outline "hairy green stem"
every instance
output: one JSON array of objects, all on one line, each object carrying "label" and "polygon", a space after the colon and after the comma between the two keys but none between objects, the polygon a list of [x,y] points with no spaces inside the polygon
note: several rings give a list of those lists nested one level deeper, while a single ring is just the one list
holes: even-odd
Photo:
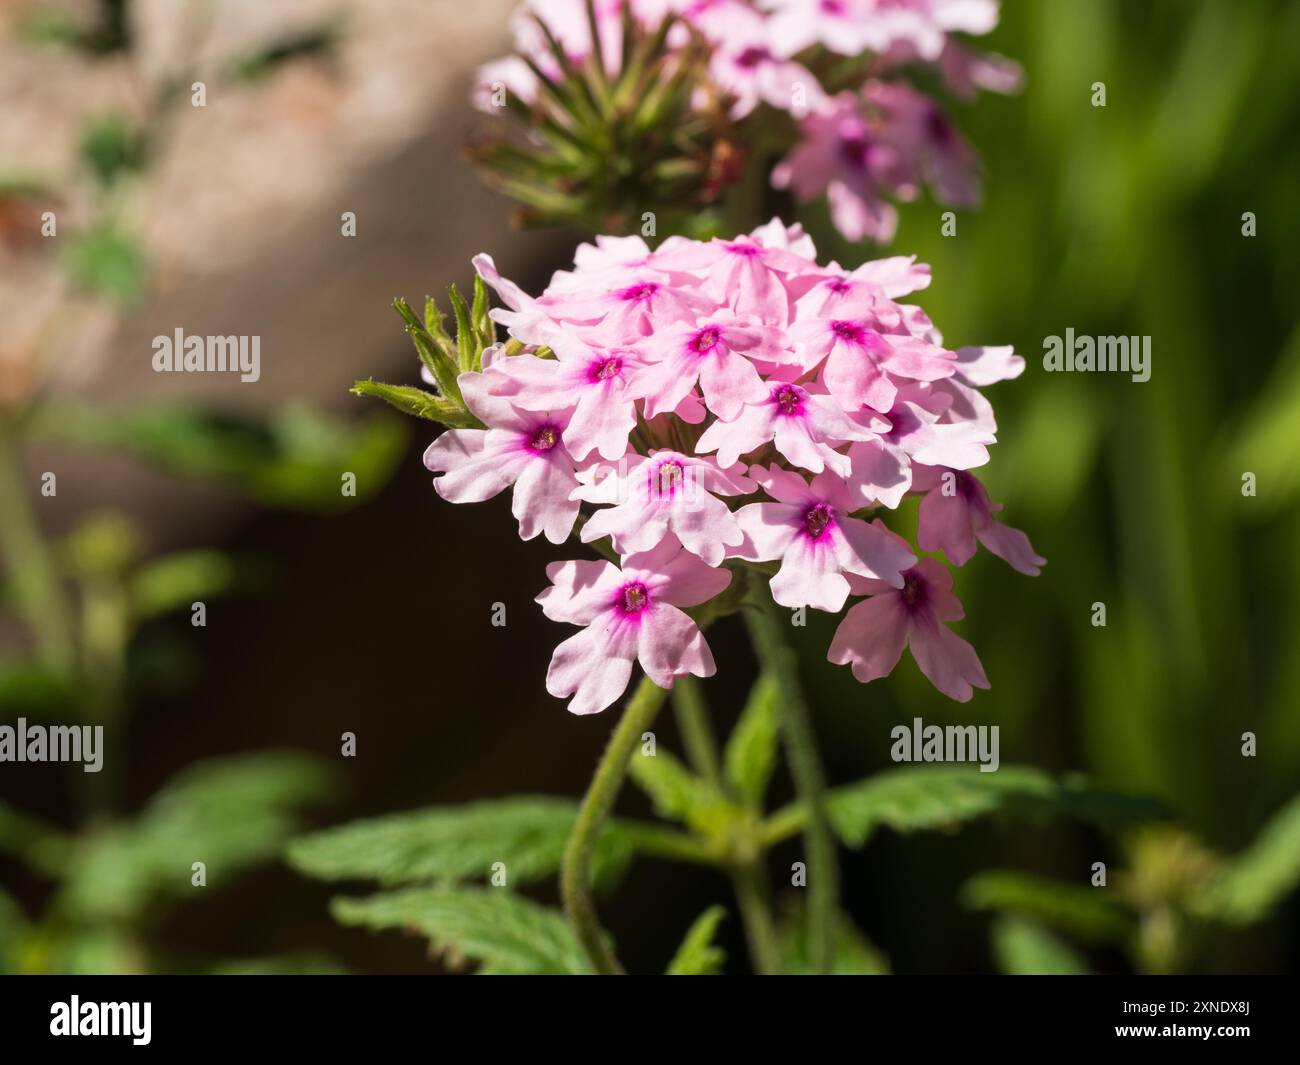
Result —
[{"label": "hairy green stem", "polygon": [[66,672],[73,668],[75,651],[71,618],[53,555],[33,515],[14,448],[4,429],[0,429],[0,550],[20,608],[33,630],[41,658],[49,665]]},{"label": "hairy green stem", "polygon": [[834,931],[838,910],[839,881],[835,843],[825,803],[825,783],[810,716],[797,676],[797,660],[783,629],[787,622],[765,586],[759,583],[751,592],[745,617],[762,666],[770,671],[780,693],[782,732],[796,790],[806,813],[804,830],[807,852],[809,956],[815,972],[830,973],[834,958]]},{"label": "hairy green stem", "polygon": [[561,873],[561,892],[566,916],[583,950],[597,973],[604,975],[621,974],[623,970],[600,926],[592,896],[591,869],[594,848],[627,774],[629,762],[643,734],[653,722],[668,693],[644,676],[622,715],[601,758],[583,801],[564,852]]}]

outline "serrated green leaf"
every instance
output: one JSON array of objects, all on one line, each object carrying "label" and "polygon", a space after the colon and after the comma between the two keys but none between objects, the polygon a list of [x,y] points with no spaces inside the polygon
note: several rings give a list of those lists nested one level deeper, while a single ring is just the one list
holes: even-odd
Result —
[{"label": "serrated green leaf", "polygon": [[357,396],[378,398],[405,414],[437,422],[451,428],[479,428],[483,424],[472,414],[452,401],[416,387],[391,385],[367,379],[356,381],[350,391]]},{"label": "serrated green leaf", "polygon": [[973,878],[962,888],[961,897],[964,904],[973,909],[998,911],[1033,920],[1088,942],[1124,943],[1128,940],[1135,928],[1135,915],[1106,894],[1107,889],[1067,883],[1052,879],[1013,871],[988,871]]},{"label": "serrated green leaf", "polygon": [[769,674],[762,674],[752,688],[743,711],[728,740],[724,754],[724,771],[727,782],[742,798],[756,805],[760,804],[775,765],[779,735],[779,689]]},{"label": "serrated green leaf", "polygon": [[[1074,775],[1058,778],[1039,770],[1026,767],[1005,766],[993,773],[982,773],[971,767],[930,765],[902,767],[884,772],[859,783],[830,791],[827,808],[837,832],[848,846],[861,847],[878,827],[885,826],[900,832],[954,827],[969,820],[995,813],[1034,819],[1068,816],[1101,823],[1126,822],[1157,819],[1165,815],[1158,802],[1122,795],[1091,787],[1084,778]],[[801,813],[795,809],[795,827],[801,823]],[[775,816],[774,821],[790,816],[784,812]]]},{"label": "serrated green leaf", "polygon": [[585,975],[591,972],[580,946],[560,913],[501,888],[414,888],[362,898],[336,898],[330,911],[340,923],[377,930],[398,928],[419,933],[429,938],[432,947],[453,969],[468,961],[477,963],[481,975]]},{"label": "serrated green leaf", "polygon": [[719,975],[726,960],[726,952],[713,943],[717,928],[726,915],[726,908],[716,904],[699,916],[691,926],[666,970],[666,975]]},{"label": "serrated green leaf", "polygon": [[[578,810],[570,800],[543,797],[520,797],[474,803],[458,807],[432,808],[359,821],[318,832],[292,842],[287,852],[290,863],[307,875],[327,880],[370,879],[387,886],[427,882],[449,883],[489,877],[494,863],[504,862],[508,888],[528,884],[557,873]],[[620,873],[632,854],[632,841],[617,821],[609,822],[597,842],[592,866],[597,884],[608,883]]]},{"label": "serrated green leaf", "polygon": [[1275,814],[1249,846],[1230,860],[1215,879],[1192,904],[1198,914],[1236,925],[1248,925],[1263,919],[1300,884],[1300,795]]},{"label": "serrated green leaf", "polygon": [[1087,975],[1090,971],[1086,961],[1080,954],[1050,931],[1035,922],[1005,915],[995,922],[992,931],[992,948],[1000,972],[1009,975]]}]

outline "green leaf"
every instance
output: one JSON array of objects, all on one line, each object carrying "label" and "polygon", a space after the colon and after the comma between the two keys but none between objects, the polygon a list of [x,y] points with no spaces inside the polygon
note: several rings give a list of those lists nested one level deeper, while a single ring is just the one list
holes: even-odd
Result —
[{"label": "green leaf", "polygon": [[463,372],[481,368],[481,348],[470,307],[454,284],[449,287],[448,292],[456,322],[456,332],[459,366]]},{"label": "green leaf", "polygon": [[1236,925],[1248,925],[1263,919],[1300,883],[1300,795],[1275,814],[1249,846],[1230,860],[1215,879],[1193,903],[1193,908],[1202,915]]},{"label": "green leaf", "polygon": [[716,905],[706,910],[691,926],[669,965],[666,971],[666,975],[719,975],[726,960],[726,952],[713,943],[717,928],[726,915],[726,908],[720,905]]},{"label": "green leaf", "polygon": [[35,658],[25,657],[0,658],[0,709],[12,708],[33,717],[50,718],[71,708],[77,697],[77,688],[65,673],[51,667]]},{"label": "green leaf", "polygon": [[760,804],[775,765],[779,730],[779,689],[769,674],[763,674],[753,686],[743,711],[729,738],[724,754],[724,770],[726,780],[742,798],[756,805]]},{"label": "green leaf", "polygon": [[590,970],[582,950],[561,914],[504,889],[464,888],[415,888],[362,898],[336,898],[330,909],[340,923],[377,930],[399,928],[426,936],[435,950],[452,969],[469,961],[478,963],[480,975],[590,974]]},{"label": "green leaf", "polygon": [[416,387],[391,385],[367,379],[356,381],[350,391],[356,395],[378,398],[405,414],[437,422],[452,428],[480,428],[483,424],[472,414],[457,404],[443,397]]},{"label": "green leaf", "polygon": [[1014,917],[1006,916],[998,919],[993,926],[992,935],[993,952],[1000,972],[1010,975],[1087,975],[1090,971],[1086,961],[1071,947],[1051,932],[1035,922]]},{"label": "green leaf", "polygon": [[[887,975],[890,971],[888,959],[879,949],[869,942],[848,916],[840,913],[835,926],[833,975]],[[803,915],[803,907],[793,907],[785,917],[780,934],[780,947],[782,959],[782,972],[791,975],[809,975],[813,973],[808,951],[807,934],[807,922]]]},{"label": "green leaf", "polygon": [[15,973],[19,966],[18,961],[22,945],[28,933],[27,922],[20,905],[6,892],[0,887],[0,972],[11,974]]},{"label": "green leaf", "polygon": [[[471,318],[477,335],[481,363],[481,350],[496,343],[496,331],[495,324],[489,316],[490,306],[488,288],[482,277],[475,275],[474,290]],[[462,366],[462,370],[474,370],[481,369],[481,365]]]},{"label": "green leaf", "polygon": [[119,822],[94,830],[82,840],[68,865],[68,877],[57,903],[64,912],[91,919],[125,919],[139,915],[152,899],[191,894],[192,862],[205,862],[208,888],[228,883],[236,871],[278,855],[289,837],[301,827],[296,809],[327,794],[328,774],[316,759],[296,753],[263,752],[197,764],[179,775],[162,790],[136,820]]},{"label": "green leaf", "polygon": [[0,851],[17,857],[33,870],[48,876],[58,876],[71,853],[73,840],[59,829],[0,801]]},{"label": "green leaf", "polygon": [[37,438],[70,443],[93,450],[119,450],[179,474],[212,477],[267,504],[311,508],[350,505],[354,500],[341,494],[342,474],[354,474],[360,498],[379,491],[403,452],[408,432],[400,419],[381,416],[354,425],[319,415],[301,406],[290,406],[264,417],[212,411],[189,405],[152,405],[145,407],[109,409],[76,403],[45,402],[31,424]]},{"label": "green leaf", "polygon": [[828,808],[835,829],[848,846],[861,847],[878,827],[885,826],[900,832],[955,827],[966,821],[994,813],[1037,819],[1069,816],[1102,823],[1149,820],[1164,816],[1162,808],[1156,802],[1095,789],[1077,774],[1059,778],[1033,768],[1008,766],[991,773],[982,773],[970,767],[938,766],[913,766],[886,771],[857,784],[833,790],[828,797]]},{"label": "green leaf", "polygon": [[69,236],[65,266],[77,283],[94,295],[112,299],[124,304],[133,302],[143,290],[148,270],[145,254],[137,242],[108,224]]},{"label": "green leaf", "polygon": [[742,812],[713,785],[693,773],[670,752],[657,747],[654,755],[636,754],[629,764],[629,774],[652,800],[655,810],[660,816],[686,824],[702,832],[710,834],[720,833],[730,824],[742,816]]},{"label": "green leaf", "polygon": [[275,955],[266,957],[225,959],[205,966],[202,972],[213,975],[344,975],[348,971],[335,960],[324,954],[305,952],[304,953]]},{"label": "green leaf", "polygon": [[961,897],[964,904],[973,909],[999,911],[1034,920],[1088,942],[1127,942],[1135,928],[1135,915],[1106,895],[1107,889],[1067,883],[1048,878],[1011,871],[989,871],[972,878],[962,889]]},{"label": "green leaf", "polygon": [[[287,852],[290,863],[304,874],[326,880],[371,879],[387,886],[423,882],[449,883],[489,877],[494,863],[504,863],[509,888],[537,881],[558,872],[565,846],[577,814],[577,805],[569,800],[540,797],[516,797],[455,807],[433,808],[359,821],[294,839]],[[631,856],[632,842],[616,820],[607,824],[596,845],[593,867],[597,883],[608,883],[620,873]]]},{"label": "green leaf", "polygon": [[193,603],[226,593],[237,583],[238,571],[235,561],[223,552],[212,550],[195,550],[174,553],[160,557],[142,565],[131,577],[129,586],[132,614],[137,619],[154,618],[182,608],[188,609]]}]

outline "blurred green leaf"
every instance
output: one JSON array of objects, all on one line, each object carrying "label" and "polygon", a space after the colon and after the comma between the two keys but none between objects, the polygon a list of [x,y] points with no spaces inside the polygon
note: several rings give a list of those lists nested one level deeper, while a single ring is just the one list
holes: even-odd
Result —
[{"label": "blurred green leaf", "polygon": [[728,740],[724,753],[724,771],[726,780],[742,798],[757,805],[761,803],[775,764],[779,730],[779,690],[769,674],[762,674],[752,688],[743,711]]},{"label": "blurred green leaf", "polygon": [[60,875],[71,853],[73,841],[59,829],[4,802],[0,802],[0,851],[17,857],[33,870],[47,876]]},{"label": "blurred green leaf", "polygon": [[297,753],[261,752],[197,764],[181,773],[160,792],[138,818],[95,829],[82,839],[66,870],[68,878],[57,903],[64,913],[92,920],[136,917],[154,897],[181,897],[197,891],[191,884],[192,862],[205,862],[208,889],[227,883],[242,868],[275,857],[300,825],[296,810],[326,795],[329,776],[317,759]]},{"label": "blurred green leaf", "polygon": [[192,603],[226,593],[235,585],[240,572],[234,560],[223,552],[212,550],[193,550],[173,553],[154,559],[143,565],[131,576],[129,586],[132,614],[138,619],[149,619],[183,608],[188,609]]},{"label": "blurred green leaf", "polygon": [[[288,861],[303,874],[327,880],[372,879],[386,886],[429,881],[443,883],[489,877],[494,863],[505,862],[508,888],[549,877],[558,871],[565,846],[577,814],[577,805],[569,800],[540,797],[519,797],[475,803],[459,807],[433,808],[354,822],[293,840],[288,849]],[[596,845],[593,867],[596,881],[604,884],[617,877],[631,856],[632,842],[616,820],[607,824]]]},{"label": "blurred green leaf", "polygon": [[81,404],[45,403],[31,426],[36,436],[94,449],[117,449],[179,474],[215,478],[267,504],[315,509],[347,505],[353,501],[342,494],[343,474],[355,474],[358,498],[374,495],[385,482],[403,451],[408,432],[400,420],[378,416],[353,425],[292,405],[266,417],[212,411],[188,405],[160,405],[110,410]]},{"label": "blurred green leaf", "polygon": [[590,970],[580,947],[561,914],[511,892],[492,888],[426,888],[387,893],[364,898],[338,898],[330,909],[340,923],[378,930],[397,928],[427,936],[433,948],[451,968],[459,968],[467,962],[476,962],[482,975],[588,974]]},{"label": "blurred green leaf", "polygon": [[142,169],[146,159],[145,142],[142,134],[121,115],[108,115],[92,121],[83,131],[80,148],[82,156],[101,185],[110,185],[127,173]]},{"label": "blurred green leaf", "polygon": [[313,953],[277,955],[267,957],[226,959],[205,966],[203,972],[213,975],[234,975],[238,976],[253,975],[345,975],[347,970],[335,960],[323,954]]},{"label": "blurred green leaf", "polygon": [[27,934],[27,921],[17,902],[0,887],[0,972],[11,974],[17,971],[19,964],[18,959],[21,946]]},{"label": "blurred green leaf", "polygon": [[1089,942],[1127,942],[1135,931],[1136,919],[1133,913],[1106,895],[1107,889],[1066,883],[1048,878],[1011,871],[987,871],[969,880],[960,893],[963,903],[973,909],[998,911],[1037,921]]},{"label": "blurred green leaf", "polygon": [[76,702],[77,688],[64,672],[52,668],[35,658],[13,657],[0,660],[0,709],[46,718],[69,710]]},{"label": "blurred green leaf", "polygon": [[666,970],[666,975],[720,975],[726,960],[726,951],[712,943],[717,929],[727,912],[723,906],[715,905],[706,910],[691,926]]},{"label": "blurred green leaf", "polygon": [[1087,975],[1090,971],[1086,962],[1074,949],[1037,923],[1016,917],[1004,916],[995,921],[992,931],[992,947],[999,971],[1008,975]]},{"label": "blurred green leaf", "polygon": [[146,282],[148,268],[144,252],[136,240],[110,225],[103,225],[67,237],[66,267],[76,282],[92,294],[124,303],[130,303],[140,295]]},{"label": "blurred green leaf", "polygon": [[[889,975],[890,967],[887,957],[866,938],[847,915],[840,913],[835,930],[833,975]],[[807,922],[802,915],[802,907],[793,907],[783,920],[781,933],[782,972],[791,975],[808,975],[813,973],[808,951],[807,936]]]},{"label": "blurred green leaf", "polygon": [[1263,919],[1300,884],[1300,796],[1296,796],[1272,818],[1248,847],[1229,861],[1218,876],[1192,904],[1197,913],[1236,925],[1248,925]]}]

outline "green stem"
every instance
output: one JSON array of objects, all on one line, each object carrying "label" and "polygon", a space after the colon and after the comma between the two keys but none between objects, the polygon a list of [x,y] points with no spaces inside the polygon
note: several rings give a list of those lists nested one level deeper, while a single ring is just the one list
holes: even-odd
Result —
[{"label": "green stem", "polygon": [[750,596],[750,608],[744,614],[762,666],[770,671],[781,694],[782,728],[794,784],[806,814],[804,833],[807,851],[807,872],[809,896],[808,915],[810,958],[815,972],[830,973],[833,963],[834,942],[833,936],[838,910],[838,873],[835,842],[825,804],[825,783],[809,712],[798,681],[797,660],[784,632],[786,620],[763,584],[757,584]]},{"label": "green stem", "polygon": [[668,693],[643,676],[614,731],[580,807],[577,819],[566,845],[561,870],[561,892],[566,916],[595,971],[601,975],[621,974],[623,969],[610,947],[596,914],[591,885],[591,866],[595,845],[620,791],[630,760],[643,734],[653,722]]},{"label": "green stem", "polygon": [[732,883],[745,932],[746,940],[756,972],[761,975],[772,975],[780,972],[780,955],[768,901],[768,893],[760,857],[753,862],[733,867],[731,873]]},{"label": "green stem", "polygon": [[692,765],[702,777],[711,783],[721,786],[722,776],[716,743],[710,725],[708,710],[700,683],[694,676],[686,675],[676,679],[673,689],[673,705],[684,747]]},{"label": "green stem", "polygon": [[24,485],[20,467],[10,437],[0,428],[0,548],[19,604],[35,635],[40,655],[47,664],[63,672],[72,671],[75,652],[70,615],[53,555],[34,517]]}]

